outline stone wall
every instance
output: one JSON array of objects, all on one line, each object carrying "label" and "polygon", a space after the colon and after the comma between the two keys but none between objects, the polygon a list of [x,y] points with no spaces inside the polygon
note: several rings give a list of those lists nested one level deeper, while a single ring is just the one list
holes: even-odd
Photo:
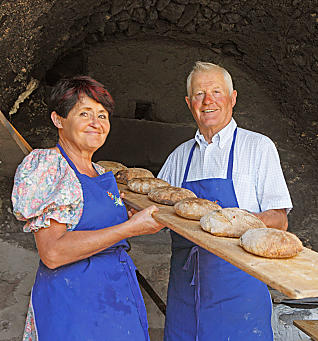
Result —
[{"label": "stone wall", "polygon": [[[57,63],[59,59],[73,51],[89,50],[90,46],[97,42],[133,37],[169,38],[178,41],[185,41],[199,48],[203,46],[216,53],[228,56],[265,89],[275,97],[284,115],[293,119],[294,129],[299,143],[304,145],[313,156],[317,149],[317,123],[315,98],[317,94],[316,84],[318,67],[317,47],[315,45],[318,22],[318,12],[317,3],[311,0],[275,1],[239,1],[235,0],[217,1],[195,0],[136,0],[122,1],[82,0],[75,2],[68,0],[63,2],[38,0],[26,0],[18,2],[3,2],[0,6],[0,64],[2,72],[0,78],[0,108],[7,114],[18,95],[25,87],[31,76],[44,80],[47,71]],[[76,71],[85,72],[80,65],[76,64],[69,69],[69,73]]]}]

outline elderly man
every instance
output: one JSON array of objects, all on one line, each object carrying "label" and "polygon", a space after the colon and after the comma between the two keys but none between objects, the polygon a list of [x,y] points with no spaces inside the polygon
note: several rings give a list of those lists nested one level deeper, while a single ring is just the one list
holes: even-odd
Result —
[{"label": "elderly man", "polygon": [[[231,75],[224,69],[212,63],[197,62],[187,80],[188,95],[185,99],[198,127],[195,137],[176,148],[167,159],[158,176],[173,185],[190,189],[199,197],[217,201],[223,207],[238,207],[250,211],[262,220],[268,227],[286,230],[288,225],[287,212],[293,207],[280,164],[278,153],[272,141],[266,136],[240,128],[232,117],[232,110],[236,103],[237,92],[233,88]],[[274,340],[271,325],[271,299],[266,285],[222,259],[187,240],[171,231],[172,251],[165,331],[165,341],[220,341],[231,340],[235,341]]]}]

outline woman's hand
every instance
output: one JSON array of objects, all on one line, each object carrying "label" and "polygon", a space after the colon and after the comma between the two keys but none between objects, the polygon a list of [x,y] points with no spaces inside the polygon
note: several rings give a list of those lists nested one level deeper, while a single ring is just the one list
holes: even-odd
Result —
[{"label": "woman's hand", "polygon": [[152,214],[160,210],[154,205],[153,205],[139,212],[132,208],[130,208],[128,212],[129,220],[129,233],[133,236],[148,234],[153,234],[161,230],[165,226],[155,220],[152,216]]},{"label": "woman's hand", "polygon": [[[137,213],[138,211],[132,207],[126,204],[125,205],[127,210],[128,218],[130,219],[133,215]],[[123,192],[119,190],[119,192],[121,199],[124,199],[125,195],[125,192]]]},{"label": "woman's hand", "polygon": [[129,220],[133,215],[137,213],[138,211],[131,207],[127,207],[128,211],[127,210],[128,216]]}]

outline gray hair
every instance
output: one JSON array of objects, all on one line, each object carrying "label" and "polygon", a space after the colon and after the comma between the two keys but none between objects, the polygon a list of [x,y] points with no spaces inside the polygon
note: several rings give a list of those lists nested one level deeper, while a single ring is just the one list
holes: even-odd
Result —
[{"label": "gray hair", "polygon": [[233,91],[233,84],[231,76],[228,71],[224,68],[218,65],[212,63],[206,62],[197,61],[187,79],[187,91],[188,97],[191,97],[192,83],[191,85],[192,79],[192,78],[195,73],[208,71],[213,70],[223,73],[225,81],[229,90],[229,94],[231,95]]}]

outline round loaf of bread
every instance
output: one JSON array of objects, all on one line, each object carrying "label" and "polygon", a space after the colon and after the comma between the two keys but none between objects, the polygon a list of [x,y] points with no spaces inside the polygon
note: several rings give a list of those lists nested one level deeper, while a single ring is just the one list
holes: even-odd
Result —
[{"label": "round loaf of bread", "polygon": [[149,199],[153,201],[161,204],[170,205],[172,206],[177,202],[183,199],[188,198],[196,198],[196,195],[191,191],[187,189],[171,186],[167,187],[164,187],[158,188],[151,190],[148,194]]},{"label": "round loaf of bread", "polygon": [[161,179],[157,178],[146,178],[142,177],[144,178],[134,178],[128,181],[127,186],[130,190],[134,192],[143,194],[147,194],[153,189],[157,188],[170,186],[169,183]]},{"label": "round loaf of bread", "polygon": [[227,237],[233,237],[238,238],[245,232],[250,229],[254,229],[263,228],[267,226],[258,218],[252,214],[244,210],[237,208],[225,208],[220,210],[212,211],[200,219],[200,224],[203,230],[207,231],[214,235],[218,236]]},{"label": "round loaf of bread", "polygon": [[118,162],[112,161],[98,161],[97,164],[98,164],[104,168],[106,172],[111,171],[112,171],[114,175],[115,175],[119,170],[126,169],[128,168],[122,164]]},{"label": "round loaf of bread", "polygon": [[115,174],[115,178],[118,183],[127,184],[129,180],[133,179],[134,178],[154,178],[154,175],[149,170],[142,168],[127,168],[129,169],[124,169],[119,171]]},{"label": "round loaf of bread", "polygon": [[297,236],[289,232],[276,229],[272,228],[262,228],[260,229],[250,230],[245,232],[240,239],[240,245],[248,252],[260,256],[268,258],[288,258],[293,257],[303,250],[303,246],[302,243]]},{"label": "round loaf of bread", "polygon": [[213,210],[217,210],[222,208],[217,204],[216,203],[206,199],[196,198],[187,198],[177,202],[174,206],[174,207],[176,214],[187,219],[200,220],[202,216],[206,215],[208,213]]}]

